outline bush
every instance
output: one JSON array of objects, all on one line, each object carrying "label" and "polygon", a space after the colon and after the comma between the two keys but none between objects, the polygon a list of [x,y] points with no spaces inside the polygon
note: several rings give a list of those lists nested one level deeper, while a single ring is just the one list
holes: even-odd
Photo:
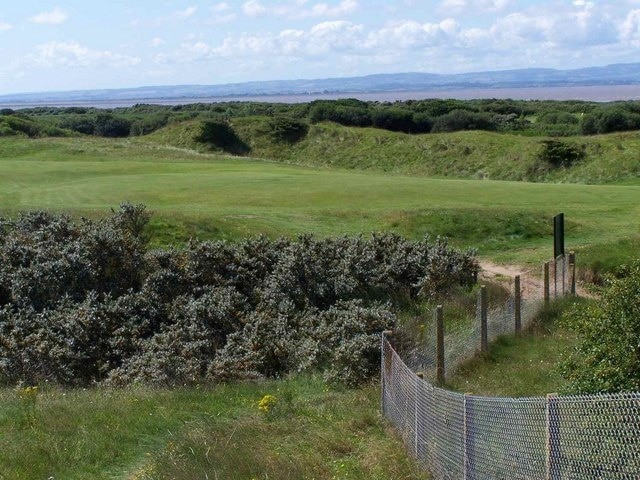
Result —
[{"label": "bush", "polygon": [[471,112],[467,110],[457,109],[436,118],[433,125],[432,132],[451,132],[465,130],[496,130],[496,125],[493,123],[491,115],[484,113],[479,113]]},{"label": "bush", "polygon": [[104,113],[96,115],[94,134],[103,137],[125,137],[129,136],[131,127],[131,122],[127,119],[116,117],[110,114]]},{"label": "bush", "polygon": [[305,122],[286,116],[276,116],[269,119],[267,123],[267,127],[270,135],[274,141],[278,142],[295,143],[303,139],[308,134],[308,126]]},{"label": "bush", "polygon": [[570,382],[570,391],[578,393],[636,391],[640,390],[640,293],[640,260],[636,260],[625,272],[622,278],[609,278],[608,285],[603,289],[601,298],[596,302],[591,302],[586,305],[576,305],[566,316],[565,323],[579,334],[581,342],[569,360],[563,364],[563,373]]},{"label": "bush", "polygon": [[233,129],[231,125],[224,121],[208,120],[201,123],[200,131],[195,141],[197,141],[219,149],[226,152],[237,154],[243,154],[248,153],[250,149],[248,145],[241,140]]},{"label": "bush", "polygon": [[586,156],[586,149],[584,145],[580,146],[571,143],[567,143],[554,139],[542,141],[542,148],[538,155],[538,159],[554,168],[563,167],[569,167],[579,161],[583,160]]},{"label": "bush", "polygon": [[67,216],[35,211],[0,223],[0,383],[51,381],[66,385],[143,383],[173,385],[251,376],[280,376],[300,370],[323,370],[329,380],[355,384],[375,374],[379,361],[379,333],[394,325],[394,311],[409,302],[445,294],[460,285],[471,285],[478,268],[472,252],[458,252],[441,239],[412,242],[392,234],[375,234],[369,239],[350,237],[319,239],[309,235],[291,239],[270,240],[260,237],[233,244],[222,242],[192,242],[184,249],[147,251],[146,227],[150,217],[143,206],[126,204],[103,220],[74,222]]}]

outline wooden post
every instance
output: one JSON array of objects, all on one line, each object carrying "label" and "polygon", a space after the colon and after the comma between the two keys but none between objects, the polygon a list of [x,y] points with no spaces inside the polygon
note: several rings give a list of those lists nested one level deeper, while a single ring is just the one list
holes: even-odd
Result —
[{"label": "wooden post", "polygon": [[443,309],[442,305],[438,305],[436,309],[437,336],[436,355],[436,379],[438,384],[442,385],[445,381],[445,363],[444,340],[444,326]]},{"label": "wooden post", "polygon": [[486,286],[482,285],[480,289],[480,342],[481,352],[486,352],[488,349],[488,327],[487,322],[488,306],[488,302]]},{"label": "wooden post", "polygon": [[521,317],[521,286],[520,275],[516,275],[514,283],[514,307],[515,327],[515,331],[516,335],[520,335],[522,330]]},{"label": "wooden post", "polygon": [[570,286],[570,293],[572,296],[576,296],[576,271],[575,252],[571,251],[569,254],[569,264]]},{"label": "wooden post", "polygon": [[557,256],[554,260],[553,265],[553,278],[554,292],[553,290],[554,295],[554,299],[556,299],[558,295],[557,281],[558,265],[558,258]]},{"label": "wooden post", "polygon": [[560,460],[559,425],[558,398],[556,393],[546,395],[546,480],[560,480],[560,470],[558,464]]},{"label": "wooden post", "polygon": [[543,295],[544,299],[544,304],[548,306],[550,299],[550,281],[549,262],[545,262],[544,265],[544,291]]}]

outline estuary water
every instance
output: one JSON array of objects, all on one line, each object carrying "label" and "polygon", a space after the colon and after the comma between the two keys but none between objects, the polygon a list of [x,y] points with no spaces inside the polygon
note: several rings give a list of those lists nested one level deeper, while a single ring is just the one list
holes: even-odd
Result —
[{"label": "estuary water", "polygon": [[395,101],[428,99],[432,98],[465,100],[472,99],[557,100],[580,100],[602,102],[621,100],[640,100],[640,85],[599,85],[594,86],[528,87],[500,88],[475,88],[408,91],[335,93],[230,96],[218,97],[143,98],[100,100],[44,101],[0,103],[0,108],[11,108],[16,109],[46,106],[59,107],[81,106],[86,107],[109,108],[128,107],[137,104],[180,105],[195,103],[214,103],[234,101],[284,103],[302,103],[320,99],[356,98],[367,101],[391,102]]}]

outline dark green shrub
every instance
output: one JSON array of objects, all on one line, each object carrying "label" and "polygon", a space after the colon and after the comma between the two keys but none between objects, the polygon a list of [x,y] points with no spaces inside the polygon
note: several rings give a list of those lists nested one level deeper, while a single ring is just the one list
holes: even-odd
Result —
[{"label": "dark green shrub", "polygon": [[307,135],[309,126],[305,122],[289,117],[280,115],[270,118],[267,124],[268,131],[273,140],[277,142],[295,143],[303,139]]},{"label": "dark green shrub", "polygon": [[571,357],[563,366],[563,373],[570,382],[570,390],[575,393],[636,391],[640,389],[640,260],[636,260],[624,273],[622,278],[609,278],[608,283],[602,290],[600,300],[583,305],[576,305],[567,315],[564,323],[578,332],[581,342]]},{"label": "dark green shrub", "polygon": [[372,115],[372,122],[375,127],[393,131],[399,131],[407,133],[411,133],[415,131],[416,127],[414,123],[413,114],[411,111],[395,108],[381,108],[374,111]]},{"label": "dark green shrub", "polygon": [[495,130],[497,126],[493,123],[491,114],[471,112],[467,110],[457,109],[436,118],[432,128],[432,132],[451,132],[465,130]]},{"label": "dark green shrub", "polygon": [[131,127],[131,122],[124,118],[116,117],[107,113],[101,113],[96,116],[94,134],[103,137],[125,137],[129,136]]},{"label": "dark green shrub", "polygon": [[354,384],[373,376],[379,363],[378,334],[395,323],[394,310],[416,299],[435,297],[472,283],[478,268],[472,252],[457,252],[441,240],[410,241],[393,234],[377,234],[368,239],[353,237],[318,239],[309,235],[293,239],[271,240],[261,237],[232,244],[224,242],[191,242],[184,250],[147,251],[145,231],[149,216],[143,206],[124,204],[107,219],[73,222],[69,217],[43,212],[31,212],[9,221],[0,221],[0,383],[51,381],[67,385],[89,385],[98,382],[121,384],[136,382],[173,385],[247,376],[278,376],[306,369],[323,370],[329,379]]},{"label": "dark green shrub", "polygon": [[226,152],[237,154],[244,154],[250,151],[249,146],[241,139],[238,136],[231,125],[225,121],[211,120],[203,121],[200,127],[200,132],[195,140]]},{"label": "dark green shrub", "polygon": [[544,163],[549,165],[554,168],[563,167],[569,167],[579,161],[583,160],[586,156],[586,150],[584,145],[578,145],[571,143],[567,143],[554,139],[542,141],[542,148],[538,155],[538,159]]}]

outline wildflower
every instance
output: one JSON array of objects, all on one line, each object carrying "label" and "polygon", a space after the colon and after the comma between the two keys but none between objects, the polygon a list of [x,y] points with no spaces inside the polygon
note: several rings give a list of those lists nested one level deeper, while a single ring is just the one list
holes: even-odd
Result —
[{"label": "wildflower", "polygon": [[261,399],[258,404],[258,409],[262,412],[266,414],[270,413],[273,409],[277,403],[277,398],[272,395],[268,394],[264,396]]}]

